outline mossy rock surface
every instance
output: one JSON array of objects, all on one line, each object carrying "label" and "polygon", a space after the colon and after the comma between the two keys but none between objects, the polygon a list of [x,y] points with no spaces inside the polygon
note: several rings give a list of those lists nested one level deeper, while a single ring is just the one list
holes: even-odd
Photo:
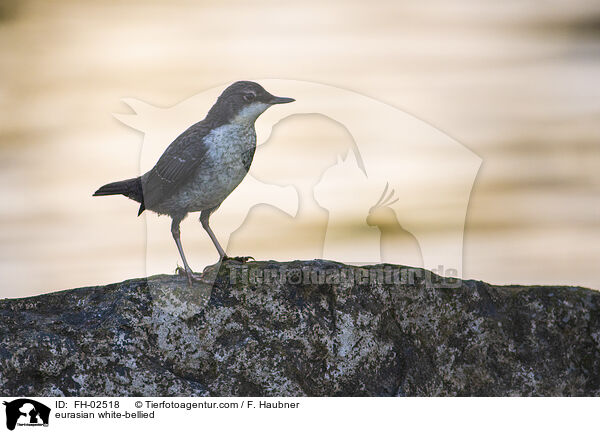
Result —
[{"label": "mossy rock surface", "polygon": [[600,293],[589,289],[569,287],[494,286],[478,281],[443,280],[428,272],[391,265],[356,267],[321,260],[288,262],[227,262],[219,268],[208,267],[197,284],[188,288],[185,277],[161,275],[109,285],[68,290],[30,298],[0,300],[0,395],[40,396],[425,396],[600,395]]}]

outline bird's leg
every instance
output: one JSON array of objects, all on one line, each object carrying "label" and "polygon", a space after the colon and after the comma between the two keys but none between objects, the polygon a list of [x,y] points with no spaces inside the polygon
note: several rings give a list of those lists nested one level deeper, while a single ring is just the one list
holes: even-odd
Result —
[{"label": "bird's leg", "polygon": [[209,225],[209,218],[211,213],[214,209],[209,209],[211,210],[206,210],[202,211],[200,217],[200,221],[203,227],[209,235],[219,254],[221,261],[227,257],[225,252],[219,243],[215,235]]},{"label": "bird's leg", "polygon": [[191,287],[192,284],[192,280],[196,278],[194,278],[192,269],[189,266],[184,253],[180,238],[180,225],[181,219],[174,218],[172,222],[171,231],[179,252],[181,257],[183,261],[185,272],[187,276],[188,282]]},{"label": "bird's leg", "polygon": [[209,220],[210,214],[217,208],[213,208],[213,209],[202,211],[200,217],[200,221],[204,229],[206,230],[218,251],[220,257],[220,261],[231,260],[235,260],[244,263],[251,259],[254,260],[254,258],[249,256],[247,257],[231,257],[227,256],[224,250],[221,246],[212,230],[209,225]]}]

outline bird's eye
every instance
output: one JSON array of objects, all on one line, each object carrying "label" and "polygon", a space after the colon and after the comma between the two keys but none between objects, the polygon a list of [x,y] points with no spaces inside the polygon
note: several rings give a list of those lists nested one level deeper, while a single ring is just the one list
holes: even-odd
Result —
[{"label": "bird's eye", "polygon": [[250,102],[254,100],[255,98],[255,94],[251,93],[246,93],[248,94],[245,94],[243,98],[244,98],[245,101]]}]

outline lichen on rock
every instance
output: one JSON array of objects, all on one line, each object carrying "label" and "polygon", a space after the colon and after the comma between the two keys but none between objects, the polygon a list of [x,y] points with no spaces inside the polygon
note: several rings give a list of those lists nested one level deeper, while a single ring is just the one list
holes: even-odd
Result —
[{"label": "lichen on rock", "polygon": [[54,396],[357,396],[411,396],[600,395],[600,293],[585,288],[553,287],[494,286],[478,281],[444,280],[427,271],[392,265],[357,267],[321,260],[287,262],[229,262],[207,268],[198,283],[188,288],[185,277],[162,275],[103,286],[75,289],[29,298],[0,300],[0,393],[7,395]]}]

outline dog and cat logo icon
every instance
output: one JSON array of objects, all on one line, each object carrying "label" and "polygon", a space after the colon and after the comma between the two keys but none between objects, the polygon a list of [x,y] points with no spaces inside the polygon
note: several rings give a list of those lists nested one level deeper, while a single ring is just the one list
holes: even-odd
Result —
[{"label": "dog and cat logo icon", "polygon": [[51,409],[43,404],[31,399],[22,398],[8,402],[4,402],[6,415],[6,426],[10,431],[14,430],[16,426],[48,426]]}]

